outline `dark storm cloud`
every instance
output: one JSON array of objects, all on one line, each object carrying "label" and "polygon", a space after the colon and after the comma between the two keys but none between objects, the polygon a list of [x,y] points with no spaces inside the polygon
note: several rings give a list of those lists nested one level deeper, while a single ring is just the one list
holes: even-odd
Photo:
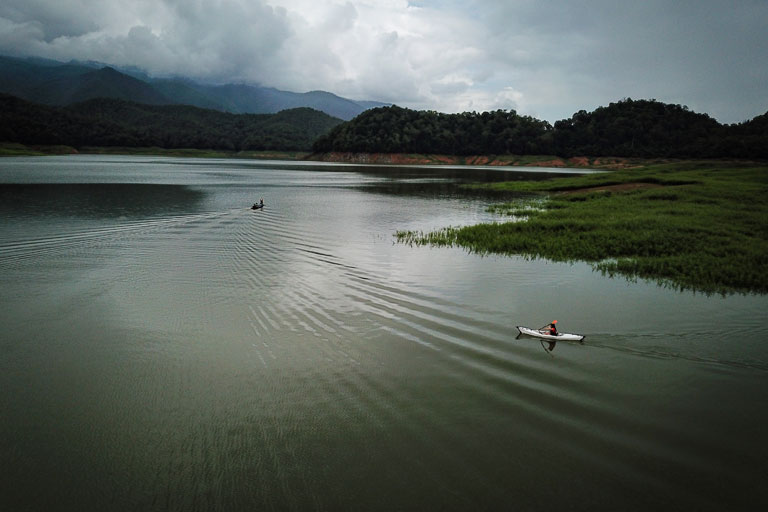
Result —
[{"label": "dark storm cloud", "polygon": [[98,29],[98,24],[85,16],[73,16],[73,12],[81,12],[84,6],[90,7],[89,3],[78,0],[63,0],[56,2],[33,0],[28,0],[21,2],[13,0],[6,0],[0,6],[0,19],[15,24],[19,27],[33,28],[41,40],[48,42],[63,36],[78,36]]},{"label": "dark storm cloud", "polygon": [[350,97],[396,102],[407,107],[452,111],[510,108],[552,121],[629,96],[683,104],[725,122],[738,122],[768,110],[768,38],[765,27],[768,16],[768,0],[647,0],[631,2],[600,0],[410,0],[84,0],[4,0],[0,6],[0,54],[100,61],[118,65],[136,65],[158,75],[178,74],[218,81],[249,81],[297,91],[323,89]]},{"label": "dark storm cloud", "polygon": [[6,0],[0,10],[0,52],[20,56],[41,56],[65,60],[74,59],[91,59],[119,65],[138,65],[158,74],[184,74],[199,77],[235,80],[259,80],[263,78],[273,59],[291,32],[284,9],[272,7],[260,0],[238,1],[204,0],[136,0],[131,1],[99,0]]},{"label": "dark storm cloud", "polygon": [[751,0],[730,2],[715,0],[697,0],[622,2],[599,0],[568,2],[549,0],[498,2],[483,17],[494,35],[494,48],[520,48],[526,52],[527,59],[498,58],[499,66],[510,65],[523,92],[543,80],[563,82],[562,88],[549,86],[551,95],[540,97],[541,108],[582,98],[582,108],[590,108],[628,96],[651,98],[688,105],[695,110],[707,112],[726,122],[740,121],[768,110],[768,97],[765,85],[768,81],[768,39],[765,28],[768,17],[768,2]]}]

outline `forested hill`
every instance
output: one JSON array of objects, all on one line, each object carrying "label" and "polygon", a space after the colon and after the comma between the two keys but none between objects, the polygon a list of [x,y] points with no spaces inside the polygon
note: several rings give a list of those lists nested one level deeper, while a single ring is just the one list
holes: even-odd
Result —
[{"label": "forested hill", "polygon": [[649,100],[626,99],[589,112],[581,110],[569,119],[558,121],[554,125],[510,111],[452,114],[444,114],[431,111],[415,111],[395,106],[368,110],[349,122],[341,124],[315,142],[313,149],[317,152],[415,153],[469,155],[516,154],[554,154],[565,157],[580,155],[591,156],[714,158],[718,157],[753,158],[768,158],[768,113],[737,125],[722,125],[707,115],[692,112],[685,107]]},{"label": "forested hill", "polygon": [[369,109],[347,123],[309,107],[285,110],[276,114],[234,114],[182,105],[150,105],[115,99],[93,99],[62,108],[31,103],[16,97],[0,94],[0,142],[13,142],[31,145],[101,146],[183,148],[241,151],[250,150],[313,150],[317,152],[406,153],[468,155],[530,155],[646,157],[717,158],[768,158],[768,112],[742,124],[722,125],[707,115],[692,112],[685,107],[648,100],[623,100],[590,112],[582,111],[553,124],[510,111],[452,114],[407,109],[395,106]]},{"label": "forested hill", "polygon": [[547,122],[501,110],[493,112],[453,114],[447,114],[430,111],[417,111],[395,106],[371,109],[359,115],[353,120],[340,124],[313,145],[316,152],[342,151],[347,152],[448,154],[472,155],[493,154],[546,154],[543,150],[550,141],[552,128]]},{"label": "forested hill", "polygon": [[191,148],[242,151],[247,150],[309,150],[317,137],[329,131],[342,121],[322,112],[307,108],[297,108],[273,114],[233,114],[187,106],[155,106],[114,99],[95,99],[65,107],[53,107],[31,103],[13,96],[0,94],[0,141],[13,142],[31,145],[103,146],[179,148]]}]

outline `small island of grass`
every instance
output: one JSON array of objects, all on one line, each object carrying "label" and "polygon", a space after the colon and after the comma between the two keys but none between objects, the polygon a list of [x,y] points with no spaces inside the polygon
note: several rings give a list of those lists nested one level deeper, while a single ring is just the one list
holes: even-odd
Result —
[{"label": "small island of grass", "polygon": [[474,252],[505,254],[562,261],[586,261],[603,274],[655,280],[662,285],[711,293],[768,293],[768,166],[742,163],[686,162],[651,166],[607,173],[534,182],[511,182],[478,186],[519,194],[519,200],[495,206],[495,212],[513,216],[511,221],[456,228],[450,227],[431,233],[400,231],[395,235],[401,243],[461,246]]}]

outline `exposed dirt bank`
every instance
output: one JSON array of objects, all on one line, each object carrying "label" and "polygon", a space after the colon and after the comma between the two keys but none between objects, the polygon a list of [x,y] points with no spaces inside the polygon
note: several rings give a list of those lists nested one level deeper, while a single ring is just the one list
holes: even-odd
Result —
[{"label": "exposed dirt bank", "polygon": [[399,165],[455,165],[553,167],[562,168],[629,168],[641,165],[641,162],[634,159],[613,157],[581,157],[563,158],[551,156],[484,155],[467,156],[410,154],[331,152],[329,153],[315,153],[306,157],[307,160],[364,164]]}]

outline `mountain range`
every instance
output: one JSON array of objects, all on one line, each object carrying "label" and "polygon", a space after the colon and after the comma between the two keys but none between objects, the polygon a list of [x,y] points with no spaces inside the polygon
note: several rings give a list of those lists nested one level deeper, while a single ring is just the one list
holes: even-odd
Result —
[{"label": "mountain range", "polygon": [[97,98],[111,98],[152,105],[188,105],[237,114],[247,113],[260,114],[275,113],[288,109],[307,107],[324,112],[331,116],[344,120],[350,120],[367,109],[387,105],[380,102],[350,100],[325,91],[315,91],[300,93],[279,90],[274,88],[242,84],[206,84],[187,78],[154,78],[139,70],[131,68],[118,69],[96,62],[71,62],[67,63],[37,58],[19,58],[0,56],[0,92],[16,96],[35,103],[57,106],[65,106]]}]

